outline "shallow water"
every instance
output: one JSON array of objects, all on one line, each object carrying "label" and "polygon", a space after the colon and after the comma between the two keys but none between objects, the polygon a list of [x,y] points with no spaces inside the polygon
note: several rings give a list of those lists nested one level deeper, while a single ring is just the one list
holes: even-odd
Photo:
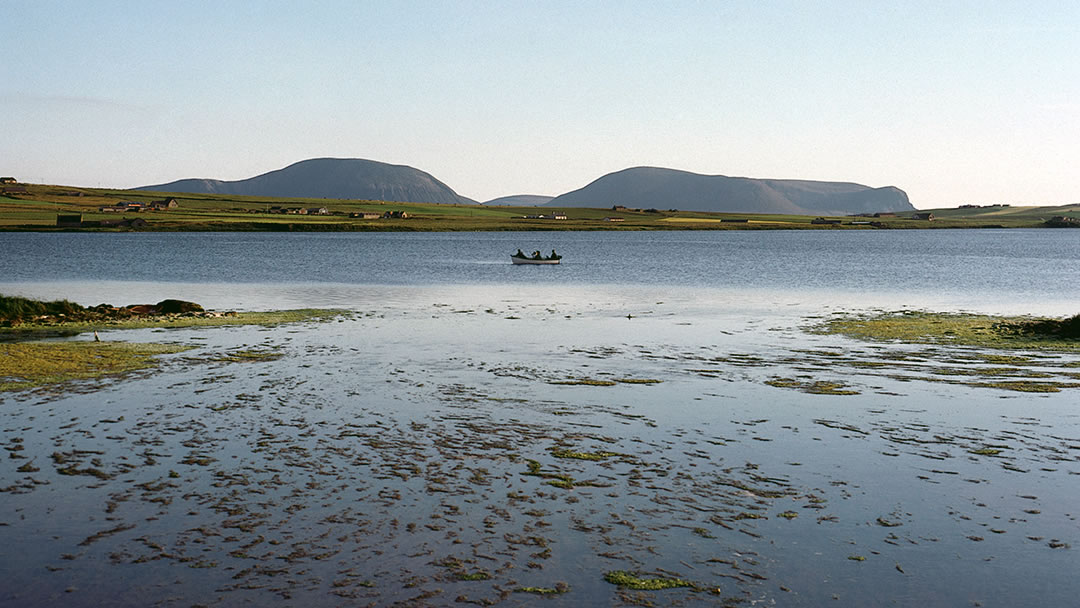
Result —
[{"label": "shallow water", "polygon": [[[341,285],[239,285],[222,292],[213,284],[195,283],[184,293],[224,308],[237,299],[311,306],[337,302],[351,311],[335,321],[290,326],[102,332],[102,339],[195,343],[200,349],[166,358],[160,370],[119,380],[1,397],[0,426],[9,457],[0,468],[0,541],[20,552],[4,552],[1,603],[14,606],[57,605],[443,605],[467,601],[568,606],[631,603],[710,605],[880,606],[1069,604],[1080,590],[1075,577],[1080,464],[1079,388],[1038,395],[978,385],[995,379],[1023,377],[1076,383],[1076,355],[988,362],[978,350],[867,344],[804,332],[802,328],[835,311],[889,305],[888,296],[875,291],[849,298],[810,289],[649,287],[641,285]],[[689,580],[696,589],[623,591],[603,579],[614,570]],[[240,348],[281,354],[281,358],[242,363],[214,360]],[[542,598],[517,589],[561,584],[570,591]],[[162,283],[134,282],[121,293],[159,289]],[[819,395],[805,390],[825,380],[840,388]]]}]

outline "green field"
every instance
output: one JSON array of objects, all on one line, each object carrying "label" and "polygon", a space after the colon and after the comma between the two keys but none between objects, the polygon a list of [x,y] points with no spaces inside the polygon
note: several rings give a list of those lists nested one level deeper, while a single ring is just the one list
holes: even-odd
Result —
[{"label": "green field", "polygon": [[[822,229],[999,228],[1044,227],[1052,217],[1070,217],[1080,222],[1080,205],[1053,207],[995,207],[923,210],[934,213],[934,221],[912,219],[910,212],[882,218],[834,217],[841,225],[812,224],[813,216],[708,213],[673,210],[661,202],[649,210],[591,208],[491,207],[480,205],[451,205],[355,200],[276,198],[152,192],[24,184],[25,192],[0,197],[0,230],[73,230],[56,226],[58,214],[81,214],[84,222],[140,218],[147,223],[138,230],[165,231],[462,231],[545,230],[679,230]],[[161,200],[167,196],[177,199],[178,207],[165,211],[103,212],[98,209],[124,201],[148,203]],[[270,212],[273,207],[326,207],[332,215],[289,215]],[[349,213],[370,212],[381,214],[390,211],[406,212],[407,218],[350,219]],[[524,219],[528,215],[548,215],[563,213],[568,219]],[[109,231],[132,229],[111,227],[84,227],[80,230]]]}]

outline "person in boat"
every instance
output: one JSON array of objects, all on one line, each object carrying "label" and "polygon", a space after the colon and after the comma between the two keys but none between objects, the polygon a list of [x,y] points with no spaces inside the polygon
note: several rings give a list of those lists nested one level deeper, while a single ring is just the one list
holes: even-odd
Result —
[{"label": "person in boat", "polygon": [[539,250],[536,250],[533,255],[533,259],[538,260],[542,259],[541,258],[541,254]]},{"label": "person in boat", "polygon": [[521,258],[526,258],[526,255],[522,252],[523,251],[519,248],[515,254],[514,257]]},{"label": "person in boat", "polygon": [[557,256],[556,251],[553,249],[551,253],[551,255],[549,259],[556,260],[554,259],[559,259],[559,256]]}]

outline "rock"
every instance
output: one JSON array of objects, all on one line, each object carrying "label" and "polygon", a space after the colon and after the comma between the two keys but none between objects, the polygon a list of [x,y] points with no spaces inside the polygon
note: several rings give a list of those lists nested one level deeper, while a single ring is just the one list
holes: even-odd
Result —
[{"label": "rock", "polygon": [[167,299],[155,304],[158,314],[171,314],[195,312],[203,312],[204,310],[202,306],[196,303],[172,299]]}]

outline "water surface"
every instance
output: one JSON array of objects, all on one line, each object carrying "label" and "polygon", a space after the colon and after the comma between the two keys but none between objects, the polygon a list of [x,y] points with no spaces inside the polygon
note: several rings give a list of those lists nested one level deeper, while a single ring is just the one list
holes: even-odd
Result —
[{"label": "water surface", "polygon": [[[0,541],[20,551],[4,553],[0,603],[7,605],[444,605],[463,602],[565,606],[639,603],[699,605],[874,606],[1069,604],[1080,590],[1075,578],[1080,437],[1076,388],[1032,394],[992,386],[1002,381],[1078,383],[1076,355],[862,343],[804,332],[807,326],[838,311],[937,306],[952,310],[1069,313],[1078,288],[1049,278],[1077,266],[1075,243],[1062,231],[921,232],[399,235],[3,235],[3,292],[119,303],[180,296],[224,309],[335,305],[349,311],[335,321],[290,326],[101,332],[104,339],[191,343],[197,350],[166,358],[155,373],[0,397],[0,426],[8,456],[0,470]],[[621,591],[603,578],[617,569],[693,581],[695,590]],[[567,260],[559,267],[513,267],[506,258],[517,249],[556,248]],[[238,364],[225,356],[243,349],[280,357]],[[570,591],[542,598],[521,589],[563,585]],[[814,393],[819,381],[840,389]]]}]

